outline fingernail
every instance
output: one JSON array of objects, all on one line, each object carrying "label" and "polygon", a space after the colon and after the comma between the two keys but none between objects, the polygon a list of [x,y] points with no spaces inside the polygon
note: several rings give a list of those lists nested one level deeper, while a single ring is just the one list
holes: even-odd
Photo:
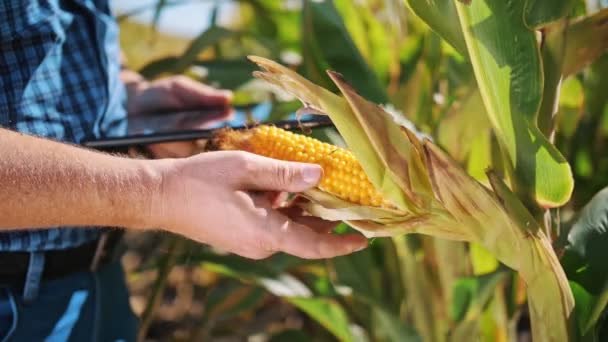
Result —
[{"label": "fingernail", "polygon": [[319,181],[322,174],[322,169],[320,166],[316,165],[305,165],[307,166],[303,166],[302,173],[302,178],[304,182],[308,185],[316,185]]}]

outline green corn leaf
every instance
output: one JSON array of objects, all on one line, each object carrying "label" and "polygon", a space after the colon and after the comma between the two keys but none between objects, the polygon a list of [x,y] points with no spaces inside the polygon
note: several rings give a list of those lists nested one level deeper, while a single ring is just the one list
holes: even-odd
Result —
[{"label": "green corn leaf", "polygon": [[[568,234],[568,241],[562,263],[571,281],[575,282],[590,296],[594,297],[589,303],[584,318],[580,312],[578,318],[582,333],[587,333],[594,325],[608,303],[608,265],[605,261],[608,256],[608,250],[606,246],[608,239],[608,189],[604,189],[594,196],[592,200],[585,206]],[[583,311],[582,307],[576,311]]]},{"label": "green corn leaf", "polygon": [[579,335],[585,335],[587,329],[586,328],[590,319],[596,298],[591,294],[582,286],[574,281],[570,281],[570,285],[576,302],[575,311],[576,309],[576,319]]},{"label": "green corn leaf", "polygon": [[507,153],[516,176],[516,184],[542,206],[551,207],[563,205],[570,198],[573,188],[573,180],[570,167],[562,155],[536,127],[536,117],[542,98],[543,78],[539,53],[534,32],[527,28],[523,20],[524,2],[512,0],[490,0],[486,1],[473,1],[468,5],[456,3],[469,54],[489,119],[502,147]]},{"label": "green corn leaf", "polygon": [[549,23],[560,19],[568,15],[572,10],[576,4],[576,0],[529,0],[526,2],[525,13],[525,21],[529,28],[537,28]]},{"label": "green corn leaf", "polygon": [[353,341],[353,337],[350,330],[350,326],[348,316],[341,306],[335,301],[331,299],[321,298],[307,298],[291,297],[286,300],[300,309],[318,322],[341,341]]},{"label": "green corn leaf", "polygon": [[473,275],[481,275],[491,273],[495,271],[499,266],[498,260],[492,255],[493,254],[478,243],[470,243],[470,257],[471,263],[473,270]]},{"label": "green corn leaf", "polygon": [[175,72],[182,72],[196,61],[199,54],[206,49],[226,39],[234,37],[238,35],[238,33],[218,26],[212,26],[194,39],[184,53],[177,59],[175,66]]},{"label": "green corn leaf", "polygon": [[358,4],[347,0],[333,0],[334,4],[342,19],[345,27],[346,27],[352,40],[362,57],[369,61],[371,55],[370,46],[370,42],[367,35],[364,19],[360,13]]},{"label": "green corn leaf", "polygon": [[304,65],[307,75],[314,81],[327,88],[334,88],[325,71],[329,69],[339,70],[345,74],[349,82],[355,86],[367,98],[378,103],[386,103],[388,99],[384,88],[373,71],[360,53],[352,39],[332,1],[317,2],[313,1],[305,1],[302,15],[303,27],[303,49]]},{"label": "green corn leaf", "polygon": [[352,341],[348,317],[342,308],[335,300],[327,298],[314,298],[310,289],[297,278],[285,272],[278,272],[232,255],[226,256],[207,254],[203,266],[209,270],[234,278],[242,282],[254,284],[264,289],[274,295],[282,298],[302,310],[342,341]]},{"label": "green corn leaf", "polygon": [[404,0],[410,9],[428,25],[431,29],[437,33],[454,47],[459,52],[464,55],[468,54],[456,12],[455,4],[455,0],[436,0],[432,1],[424,0]]},{"label": "green corn leaf", "polygon": [[164,73],[173,73],[178,59],[177,57],[165,57],[152,61],[144,66],[138,72],[143,76],[148,79],[152,79]]},{"label": "green corn leaf", "polygon": [[563,81],[560,92],[559,105],[559,111],[557,119],[557,125],[560,135],[570,138],[574,135],[583,116],[583,112],[580,108],[584,108],[584,100],[585,98],[582,84],[577,77],[571,77]]},{"label": "green corn leaf", "polygon": [[498,270],[498,271],[479,276],[471,277],[465,277],[458,280],[455,284],[453,290],[453,299],[450,311],[451,319],[457,322],[465,320],[473,321],[477,320],[490,300],[497,286],[502,280],[506,278],[507,272],[504,270]]},{"label": "green corn leaf", "polygon": [[373,246],[360,252],[349,255],[337,257],[328,261],[329,273],[332,277],[332,281],[336,287],[348,288],[352,293],[357,298],[371,305],[384,306],[388,304],[383,297],[383,288],[381,279],[382,275],[382,271],[374,257]]},{"label": "green corn leaf", "polygon": [[193,62],[194,67],[203,68],[205,72],[203,80],[204,81],[222,89],[235,89],[252,79],[251,75],[254,70],[253,66],[245,58],[241,59],[226,59],[228,60],[217,59],[210,61],[197,61]]},{"label": "green corn leaf", "polygon": [[[442,147],[457,161],[463,163],[469,158],[478,156],[480,154],[470,152],[479,145],[478,138],[490,132],[491,126],[487,116],[479,90],[473,90],[462,99],[462,104],[456,107],[448,113],[446,117],[440,122],[437,134],[437,140]],[[481,165],[482,170],[490,166],[490,164]],[[489,150],[489,145],[485,145]]]},{"label": "green corn leaf", "polygon": [[268,295],[263,289],[256,287],[241,284],[241,283],[231,281],[224,284],[212,288],[206,298],[205,305],[205,319],[221,317],[224,318],[234,316],[245,311],[250,311],[261,305],[263,301]]},{"label": "green corn leaf", "polygon": [[374,312],[377,324],[380,331],[391,341],[419,342],[423,341],[416,331],[410,327],[397,315],[388,312],[380,308],[376,308]]},{"label": "green corn leaf", "polygon": [[[379,334],[393,341],[401,340],[408,341],[420,341],[418,334],[405,322],[400,319],[398,311],[399,303],[392,303],[388,301],[386,290],[383,281],[384,271],[374,254],[377,245],[357,253],[328,260],[329,273],[334,276],[333,281],[337,287],[348,288],[354,301],[361,301],[365,308],[371,311],[379,332],[374,335]],[[389,244],[388,240],[382,243]],[[396,277],[400,276],[397,271]],[[396,306],[395,310],[390,308]],[[398,282],[395,287],[399,286]]]}]

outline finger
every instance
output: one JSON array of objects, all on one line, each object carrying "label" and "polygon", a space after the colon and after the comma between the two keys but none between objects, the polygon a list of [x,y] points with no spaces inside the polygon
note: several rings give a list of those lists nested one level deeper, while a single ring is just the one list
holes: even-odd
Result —
[{"label": "finger", "polygon": [[271,191],[270,192],[266,192],[265,195],[271,205],[272,209],[280,208],[287,200],[289,195],[287,192],[283,192]]},{"label": "finger", "polygon": [[244,167],[239,170],[240,174],[237,185],[246,190],[278,191],[287,192],[302,192],[311,188],[317,185],[322,175],[322,169],[319,165],[293,162],[282,161],[247,153],[245,159]]},{"label": "finger", "polygon": [[175,90],[173,93],[177,95],[185,103],[192,105],[215,106],[229,106],[232,100],[233,95],[231,91],[227,90],[216,89],[186,77],[176,77],[172,85]]},{"label": "finger", "polygon": [[330,221],[324,220],[320,218],[311,216],[296,216],[290,218],[295,222],[306,226],[318,233],[326,234],[331,232],[341,223],[338,221]]},{"label": "finger", "polygon": [[194,115],[189,115],[175,125],[176,128],[187,129],[206,129],[211,128],[219,123],[233,119],[236,112],[233,108],[225,107],[218,110],[213,110],[207,111],[203,110],[199,111]]},{"label": "finger", "polygon": [[285,203],[284,207],[292,207],[300,209],[303,213],[303,209],[301,209],[300,204],[309,203],[310,201],[309,199],[299,194],[294,195],[290,200]]},{"label": "finger", "polygon": [[367,245],[367,240],[362,235],[341,235],[318,233],[306,226],[295,222],[291,220],[277,211],[269,212],[270,227],[271,233],[277,241],[274,244],[277,250],[303,258],[310,259],[318,259],[329,258],[349,254],[364,249]]},{"label": "finger", "polygon": [[321,233],[326,233],[330,232],[337,227],[340,223],[340,221],[329,221],[318,217],[307,215],[302,208],[295,206],[297,207],[280,208],[279,211],[288,217],[295,222],[306,226],[312,229],[316,232]]}]

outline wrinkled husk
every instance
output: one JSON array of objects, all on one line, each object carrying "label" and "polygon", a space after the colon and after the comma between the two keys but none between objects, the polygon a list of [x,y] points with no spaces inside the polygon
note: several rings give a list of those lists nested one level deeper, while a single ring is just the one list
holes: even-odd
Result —
[{"label": "wrinkled husk", "polygon": [[329,115],[336,127],[374,185],[397,209],[391,209],[356,206],[317,189],[302,194],[311,201],[302,207],[313,215],[327,219],[344,221],[368,237],[419,233],[448,239],[475,242],[484,246],[500,261],[518,272],[526,282],[535,341],[565,341],[569,339],[569,321],[575,303],[565,275],[546,235],[526,209],[500,179],[488,173],[494,191],[490,191],[471,177],[439,148],[427,140],[421,142],[411,131],[395,123],[390,115],[381,108],[358,95],[338,73],[328,73],[344,97],[338,96],[310,82],[296,73],[272,61],[258,57],[249,58],[266,71],[254,73],[256,77],[262,79],[299,98],[307,108]]}]

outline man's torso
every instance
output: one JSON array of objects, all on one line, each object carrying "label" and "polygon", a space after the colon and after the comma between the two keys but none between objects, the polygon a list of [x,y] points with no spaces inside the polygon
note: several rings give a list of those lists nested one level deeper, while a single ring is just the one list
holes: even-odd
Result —
[{"label": "man's torso", "polygon": [[[125,90],[119,78],[119,59],[118,28],[110,13],[107,1],[77,0],[24,1],[18,0],[0,1],[0,126],[21,132],[73,143],[110,135],[120,135],[126,131]],[[64,227],[40,230],[26,230],[0,233],[0,251],[20,250],[29,251],[60,249],[76,246],[96,238],[100,230],[96,228],[75,228]]]}]

